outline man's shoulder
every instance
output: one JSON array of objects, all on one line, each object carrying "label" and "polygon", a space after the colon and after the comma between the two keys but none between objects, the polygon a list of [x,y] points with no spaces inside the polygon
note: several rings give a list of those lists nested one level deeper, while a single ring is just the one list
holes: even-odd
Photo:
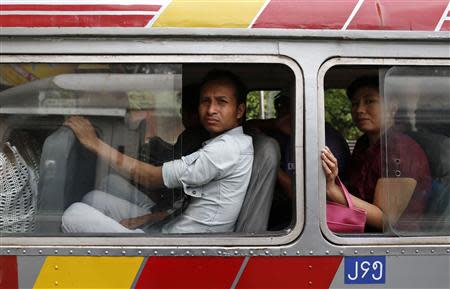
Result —
[{"label": "man's shoulder", "polygon": [[239,127],[232,130],[223,133],[215,138],[205,146],[213,146],[220,150],[224,152],[228,152],[235,151],[241,153],[253,153],[252,137],[243,133],[242,129],[243,128]]}]

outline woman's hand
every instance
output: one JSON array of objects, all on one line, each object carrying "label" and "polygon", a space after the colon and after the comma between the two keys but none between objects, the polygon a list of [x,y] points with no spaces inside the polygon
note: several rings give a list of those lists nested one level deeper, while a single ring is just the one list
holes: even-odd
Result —
[{"label": "woman's hand", "polygon": [[326,175],[327,183],[334,183],[336,178],[338,175],[338,162],[336,158],[334,156],[331,151],[328,147],[325,147],[322,151],[321,153],[322,165],[325,175]]},{"label": "woman's hand", "polygon": [[324,171],[326,178],[326,187],[327,197],[331,200],[342,204],[346,204],[345,198],[340,188],[336,183],[336,179],[338,176],[338,162],[328,147],[325,147],[321,153],[322,167]]},{"label": "woman's hand", "polygon": [[98,147],[100,141],[96,134],[95,129],[90,122],[90,121],[83,117],[79,116],[73,116],[65,120],[64,125],[72,129],[74,133],[80,142],[84,146],[89,150],[95,152]]}]

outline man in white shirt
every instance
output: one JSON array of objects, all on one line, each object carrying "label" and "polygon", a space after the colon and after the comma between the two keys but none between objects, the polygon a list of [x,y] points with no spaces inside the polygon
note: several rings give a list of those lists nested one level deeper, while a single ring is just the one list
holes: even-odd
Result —
[{"label": "man in white shirt", "polygon": [[[245,115],[245,91],[239,79],[228,71],[212,71],[206,77],[201,86],[198,112],[201,124],[212,136],[198,151],[174,161],[164,163],[162,167],[150,165],[124,155],[99,139],[89,121],[81,117],[72,117],[64,124],[71,128],[84,146],[95,153],[121,174],[125,176],[130,176],[134,181],[151,188],[165,187],[170,188],[182,187],[185,194],[192,198],[183,213],[157,230],[167,233],[229,232],[233,230],[243,202],[250,178],[253,159],[253,149],[251,137],[244,134],[241,125],[242,120]],[[127,233],[134,232],[143,233],[145,224],[162,219],[171,213],[167,211],[152,212],[153,202],[142,193],[134,190],[133,194],[139,194],[139,203],[133,203],[127,198],[122,198],[100,191],[92,191],[86,195],[81,203],[72,204],[65,212],[62,218],[62,229],[66,232],[120,232]]]}]

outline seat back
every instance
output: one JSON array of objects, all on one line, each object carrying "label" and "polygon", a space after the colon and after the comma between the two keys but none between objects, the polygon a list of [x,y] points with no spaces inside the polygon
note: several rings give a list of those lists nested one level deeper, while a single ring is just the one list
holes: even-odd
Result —
[{"label": "seat back", "polygon": [[280,149],[278,144],[275,139],[269,137],[263,134],[252,134],[254,151],[254,157],[250,181],[246,194],[235,228],[235,232],[256,233],[260,233],[266,231],[273,197],[274,188],[276,183],[278,170],[280,161]]},{"label": "seat back", "polygon": [[39,231],[50,232],[60,232],[61,215],[68,206],[73,203],[81,200],[86,193],[94,189],[96,173],[95,175],[97,157],[82,146],[73,133],[71,129],[63,126],[58,129],[47,138],[44,143],[40,160],[40,174],[38,206],[38,221]]}]

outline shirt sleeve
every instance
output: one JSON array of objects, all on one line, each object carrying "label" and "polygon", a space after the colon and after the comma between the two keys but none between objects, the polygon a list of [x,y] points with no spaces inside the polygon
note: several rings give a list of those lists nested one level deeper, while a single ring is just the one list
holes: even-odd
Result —
[{"label": "shirt sleeve", "polygon": [[189,155],[185,156],[180,159],[164,163],[162,169],[164,185],[169,188],[183,187],[184,189],[192,187],[199,187],[210,182],[211,180],[225,177],[237,163],[239,159],[240,153],[238,145],[229,137],[223,135],[223,137],[208,144],[199,150]]}]

